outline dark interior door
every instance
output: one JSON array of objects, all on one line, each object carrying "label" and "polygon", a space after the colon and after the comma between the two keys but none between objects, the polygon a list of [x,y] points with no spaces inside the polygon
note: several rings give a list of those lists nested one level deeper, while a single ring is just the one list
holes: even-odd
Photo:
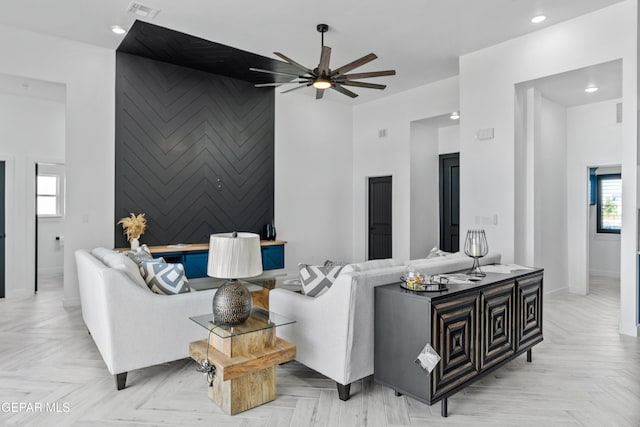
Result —
[{"label": "dark interior door", "polygon": [[5,297],[5,222],[5,162],[0,160],[0,299]]},{"label": "dark interior door", "polygon": [[369,237],[368,260],[392,258],[392,229],[391,225],[392,217],[392,176],[381,177],[369,178]]},{"label": "dark interior door", "polygon": [[440,214],[440,249],[447,252],[457,252],[459,248],[459,153],[439,155],[439,192]]}]

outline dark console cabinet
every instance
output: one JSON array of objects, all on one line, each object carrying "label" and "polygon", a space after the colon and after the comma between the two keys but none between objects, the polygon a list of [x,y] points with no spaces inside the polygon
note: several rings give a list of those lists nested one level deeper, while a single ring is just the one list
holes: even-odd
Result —
[{"label": "dark console cabinet", "polygon": [[[407,291],[396,284],[375,287],[375,338],[374,377],[377,382],[393,388],[397,394],[405,394],[430,405],[442,400],[442,415],[447,416],[446,398],[526,351],[529,362],[531,358],[530,348],[543,340],[542,329],[542,305],[543,273],[541,269],[523,270],[509,274],[488,273],[486,279],[471,285],[449,285],[449,290],[440,293]],[[427,374],[414,360],[428,342],[442,358],[431,374]]]}]

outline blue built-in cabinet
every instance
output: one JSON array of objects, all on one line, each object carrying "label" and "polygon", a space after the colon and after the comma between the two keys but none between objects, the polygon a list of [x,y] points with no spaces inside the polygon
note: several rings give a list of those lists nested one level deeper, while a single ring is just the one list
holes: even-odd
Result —
[{"label": "blue built-in cabinet", "polygon": [[[162,257],[166,262],[173,263],[182,263],[185,269],[185,273],[188,279],[206,277],[207,275],[208,253],[208,245],[204,244],[187,245],[182,248],[174,248],[158,246],[150,247],[152,254],[155,258]],[[285,241],[262,241],[261,246],[263,270],[272,270],[284,268],[285,255],[284,252]]]}]

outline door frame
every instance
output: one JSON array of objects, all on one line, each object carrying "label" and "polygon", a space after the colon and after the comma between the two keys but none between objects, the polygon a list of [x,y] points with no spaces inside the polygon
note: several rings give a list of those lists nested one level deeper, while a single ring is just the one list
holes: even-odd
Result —
[{"label": "door frame", "polygon": [[392,241],[392,253],[395,253],[395,236],[396,206],[395,200],[396,194],[395,181],[395,175],[390,172],[388,173],[380,173],[368,175],[365,175],[364,180],[365,192],[365,201],[363,214],[364,218],[363,231],[364,229],[364,260],[369,260],[369,183],[369,179],[372,178],[391,177],[392,191],[392,221],[391,225]]},{"label": "door frame", "polygon": [[[37,193],[36,182],[37,164],[48,164],[65,166],[64,160],[58,159],[37,158],[27,157],[27,168],[31,170],[27,177],[27,186],[31,193],[27,198],[26,218],[30,218],[27,224],[27,233],[29,237],[27,245],[27,259],[26,274],[27,283],[33,283],[33,294],[38,292],[38,219],[36,211],[36,203]],[[66,191],[63,190],[63,197],[66,198]],[[66,186],[66,168],[65,171],[65,181],[64,185]],[[66,219],[66,210],[63,219],[64,222]],[[64,268],[64,259],[63,261],[63,270]]]},{"label": "door frame", "polygon": [[13,155],[4,153],[0,153],[0,161],[5,162],[5,235],[5,283],[5,299],[16,296],[18,294],[23,295],[18,291],[10,287],[10,283],[15,283],[15,277],[17,277],[16,269],[17,257],[14,250],[10,250],[13,244],[13,236],[7,230],[15,229],[13,222],[14,220],[14,213],[8,207],[7,201],[13,200],[15,184],[14,177],[15,160]]},{"label": "door frame", "polygon": [[[442,242],[444,238],[445,231],[444,220],[444,202],[443,179],[443,172],[444,160],[454,158],[458,158],[458,169],[460,166],[460,152],[454,152],[452,153],[438,154],[438,177],[439,211],[439,240],[438,245],[442,250]],[[458,205],[460,202],[460,190],[458,187]],[[460,242],[460,233],[458,239],[458,246],[461,247]]]}]

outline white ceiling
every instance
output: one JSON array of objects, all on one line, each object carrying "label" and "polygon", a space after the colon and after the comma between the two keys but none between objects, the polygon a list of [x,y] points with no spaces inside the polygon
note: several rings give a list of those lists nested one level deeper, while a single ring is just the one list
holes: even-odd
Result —
[{"label": "white ceiling", "polygon": [[[616,60],[542,78],[519,84],[518,88],[536,88],[548,99],[566,107],[570,107],[609,100],[622,98],[622,60]],[[598,87],[599,91],[592,93],[586,93],[584,89],[592,86]]]},{"label": "white ceiling", "polygon": [[[309,67],[316,67],[319,58],[320,38],[315,28],[317,23],[328,23],[331,29],[325,36],[325,45],[332,47],[331,69],[373,52],[380,58],[360,68],[356,72],[396,68],[398,76],[373,79],[369,81],[387,84],[388,88],[384,91],[357,88],[360,96],[355,102],[363,102],[457,75],[459,56],[616,3],[621,0],[404,0],[400,1],[378,0],[326,0],[322,2],[302,2],[298,0],[273,0],[267,1],[245,0],[222,1],[198,0],[139,0],[142,4],[162,10],[151,23],[273,58],[272,51],[278,51]],[[17,27],[115,49],[122,38],[109,31],[112,25],[130,26],[136,16],[125,12],[131,0],[0,0],[0,24]],[[349,103],[348,97],[330,91],[325,98]],[[549,18],[542,24],[532,24],[529,18],[542,13]]]}]

